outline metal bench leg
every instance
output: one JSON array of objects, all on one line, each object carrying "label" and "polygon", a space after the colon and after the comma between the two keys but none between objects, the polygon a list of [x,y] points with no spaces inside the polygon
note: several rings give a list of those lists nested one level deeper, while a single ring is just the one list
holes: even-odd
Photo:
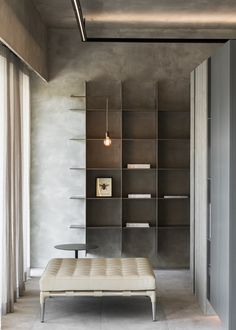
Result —
[{"label": "metal bench leg", "polygon": [[46,294],[48,293],[40,292],[40,308],[41,320],[42,324],[44,322],[45,308],[45,304],[46,298],[50,295]]},{"label": "metal bench leg", "polygon": [[151,300],[152,308],[152,313],[153,321],[156,321],[156,292],[154,291],[150,292],[149,291],[149,296]]}]

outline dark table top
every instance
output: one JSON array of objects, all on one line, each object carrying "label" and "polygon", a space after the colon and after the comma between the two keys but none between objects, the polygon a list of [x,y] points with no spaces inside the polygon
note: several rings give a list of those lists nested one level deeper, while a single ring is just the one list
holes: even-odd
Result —
[{"label": "dark table top", "polygon": [[73,243],[71,244],[66,244],[56,245],[55,248],[57,249],[66,250],[70,250],[70,251],[74,250],[74,251],[96,249],[97,247],[96,245],[88,244],[79,244]]}]

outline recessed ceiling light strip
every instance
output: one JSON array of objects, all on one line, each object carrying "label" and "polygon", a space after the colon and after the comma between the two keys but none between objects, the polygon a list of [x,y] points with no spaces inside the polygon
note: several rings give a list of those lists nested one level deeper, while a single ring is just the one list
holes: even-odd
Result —
[{"label": "recessed ceiling light strip", "polygon": [[223,39],[205,38],[207,39],[199,38],[141,38],[143,37],[137,38],[124,38],[118,37],[114,38],[104,37],[89,37],[85,40],[88,42],[107,42],[134,43],[224,43],[228,41],[229,39],[227,38]]},{"label": "recessed ceiling light strip", "polygon": [[86,33],[84,20],[81,5],[79,0],[70,0],[72,1],[72,5],[75,13],[76,18],[80,32],[82,41],[86,41],[87,39]]},{"label": "recessed ceiling light strip", "polygon": [[115,42],[120,43],[124,42],[137,43],[224,43],[228,41],[230,39],[226,38],[171,38],[132,38],[126,37],[128,38],[118,37],[113,38],[107,37],[87,37],[86,33],[85,24],[85,20],[83,16],[82,8],[81,7],[80,0],[71,0],[80,32],[82,41],[93,42]]}]

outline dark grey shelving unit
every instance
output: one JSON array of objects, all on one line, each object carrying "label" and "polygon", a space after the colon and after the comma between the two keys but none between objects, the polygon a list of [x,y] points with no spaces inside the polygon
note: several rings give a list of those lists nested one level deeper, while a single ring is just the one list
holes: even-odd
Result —
[{"label": "dark grey shelving unit", "polygon": [[[157,131],[157,116],[155,95],[156,83],[147,83],[148,101],[142,105],[136,98],[129,98],[128,93],[136,93],[136,87],[131,84],[116,82],[105,86],[95,82],[87,82],[86,87],[86,201],[86,236],[87,242],[97,243],[99,247],[94,253],[112,256],[148,256],[155,262],[157,251],[156,234],[157,224],[157,142],[158,138]],[[96,198],[95,187],[96,177],[113,177],[113,198]],[[105,131],[105,100],[107,96],[109,100],[109,131],[112,138],[112,145],[108,148],[104,147],[103,142]],[[151,169],[127,169],[127,163],[151,163]],[[128,193],[152,193],[152,199],[128,199]],[[126,222],[150,222],[150,228],[126,228]],[[133,104],[134,99],[139,104]],[[104,229],[105,235],[101,229]],[[140,241],[140,235],[143,237]]]},{"label": "dark grey shelving unit", "polygon": [[[187,267],[189,263],[188,256],[189,252],[189,199],[165,199],[164,195],[189,195],[189,137],[190,133],[189,112],[185,111],[168,111],[158,110],[158,87],[156,82],[135,83],[131,82],[110,82],[104,83],[93,81],[86,83],[86,209],[86,243],[98,245],[98,249],[94,250],[93,254],[112,257],[127,256],[148,256],[155,266],[166,268],[177,267]],[[112,184],[113,196],[109,198],[96,197],[96,177],[112,177]],[[103,143],[105,131],[105,98],[109,98],[109,131],[113,142],[110,147],[105,147]],[[151,164],[151,169],[130,169],[126,167],[128,163],[144,164]],[[149,222],[150,227],[134,228],[126,227],[126,222],[136,223]],[[145,193],[151,194],[151,198],[128,198],[128,194]],[[80,167],[75,167],[70,170],[80,170]],[[80,198],[78,195],[70,198]],[[85,111],[80,109],[73,111]]]}]

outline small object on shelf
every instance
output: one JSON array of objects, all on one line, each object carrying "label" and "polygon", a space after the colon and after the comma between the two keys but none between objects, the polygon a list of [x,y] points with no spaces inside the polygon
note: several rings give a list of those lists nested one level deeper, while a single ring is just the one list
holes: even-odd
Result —
[{"label": "small object on shelf", "polygon": [[96,178],[96,197],[112,197],[112,178]]},{"label": "small object on shelf", "polygon": [[147,169],[151,168],[151,165],[149,164],[127,164],[127,168],[130,169]]},{"label": "small object on shelf", "polygon": [[187,195],[164,195],[164,199],[187,199],[190,197]]},{"label": "small object on shelf", "polygon": [[128,194],[128,198],[135,198],[133,199],[138,198],[151,198],[151,194]]},{"label": "small object on shelf", "polygon": [[126,223],[126,227],[129,228],[149,228],[150,226],[148,222],[144,222],[146,223]]}]

